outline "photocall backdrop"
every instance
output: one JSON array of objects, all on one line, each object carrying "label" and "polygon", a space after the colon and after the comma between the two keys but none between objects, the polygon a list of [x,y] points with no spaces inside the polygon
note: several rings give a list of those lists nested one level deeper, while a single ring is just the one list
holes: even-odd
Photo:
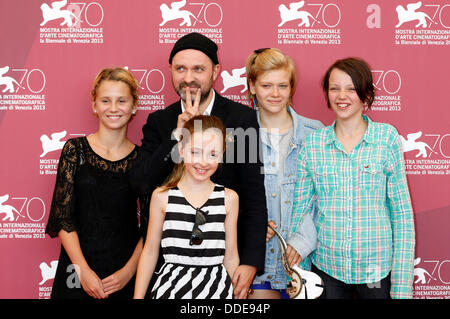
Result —
[{"label": "photocall backdrop", "polygon": [[256,48],[277,47],[294,58],[298,69],[299,79],[293,107],[301,115],[317,119],[329,126],[333,120],[333,112],[327,109],[320,85],[321,76],[336,59],[352,56],[362,57],[371,65],[377,96],[373,108],[368,114],[375,121],[387,122],[395,126],[404,140],[407,174],[415,216],[417,239],[415,261],[414,298],[450,298],[450,125],[449,90],[450,2],[439,0],[410,1],[348,0],[263,1],[259,0],[187,0],[181,1],[159,0],[78,0],[74,1],[24,0],[0,0],[0,237],[0,298],[49,298],[60,247],[60,239],[51,239],[44,232],[50,208],[60,150],[67,139],[96,132],[98,122],[92,113],[89,93],[94,77],[103,67],[122,66],[132,71],[141,86],[138,113],[129,126],[129,138],[139,145],[142,137],[141,129],[149,113],[166,107],[178,99],[172,87],[168,63],[168,56],[174,42],[184,34],[195,31],[205,34],[219,44],[219,58],[222,68],[215,85],[216,92],[233,100],[247,104],[244,66],[247,56]]}]

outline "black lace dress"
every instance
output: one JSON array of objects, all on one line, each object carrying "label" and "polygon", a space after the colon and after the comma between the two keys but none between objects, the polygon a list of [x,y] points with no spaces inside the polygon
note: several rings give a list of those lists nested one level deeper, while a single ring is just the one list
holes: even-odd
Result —
[{"label": "black lace dress", "polygon": [[[69,232],[76,231],[78,235],[83,254],[90,267],[102,280],[124,266],[133,253],[140,236],[138,227],[137,196],[132,190],[128,180],[128,173],[132,166],[137,155],[137,147],[123,159],[116,161],[110,161],[102,158],[93,151],[85,136],[68,140],[61,153],[49,218],[46,231],[51,237],[56,237],[61,229]],[[90,298],[82,288],[74,268],[62,245],[52,291],[52,298]],[[123,289],[108,297],[132,298],[134,287],[134,277]]]}]

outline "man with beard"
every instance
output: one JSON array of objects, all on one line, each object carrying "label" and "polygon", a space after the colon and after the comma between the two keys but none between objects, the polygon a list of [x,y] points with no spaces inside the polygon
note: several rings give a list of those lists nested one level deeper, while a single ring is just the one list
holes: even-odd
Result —
[{"label": "man with beard", "polygon": [[[211,178],[213,182],[235,190],[239,196],[238,243],[240,263],[232,278],[235,298],[245,299],[250,291],[249,288],[256,274],[262,274],[264,270],[267,224],[267,213],[262,166],[257,150],[259,131],[255,110],[220,96],[213,88],[213,84],[220,72],[220,67],[217,55],[217,45],[210,39],[198,33],[190,33],[179,39],[175,44],[170,54],[169,61],[173,87],[181,99],[164,109],[149,114],[147,121],[143,128],[143,138],[139,156],[131,174],[131,182],[141,195],[141,225],[145,239],[148,221],[149,203],[153,190],[162,184],[172,171],[174,166],[173,157],[177,150],[176,145],[181,135],[184,123],[196,115],[214,115],[221,119],[227,129],[227,148],[222,165]],[[161,255],[156,269],[163,265]],[[151,281],[149,290],[154,285]]]}]

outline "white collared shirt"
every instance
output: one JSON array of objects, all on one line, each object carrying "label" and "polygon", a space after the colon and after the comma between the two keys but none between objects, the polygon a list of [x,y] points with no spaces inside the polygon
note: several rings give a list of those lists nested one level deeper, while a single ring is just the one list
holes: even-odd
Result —
[{"label": "white collared shirt", "polygon": [[[215,92],[216,91],[212,90],[213,94],[212,98],[209,104],[202,115],[211,115],[212,108],[215,100]],[[181,108],[182,114],[185,111],[185,107],[184,102],[185,101],[181,100]]]}]

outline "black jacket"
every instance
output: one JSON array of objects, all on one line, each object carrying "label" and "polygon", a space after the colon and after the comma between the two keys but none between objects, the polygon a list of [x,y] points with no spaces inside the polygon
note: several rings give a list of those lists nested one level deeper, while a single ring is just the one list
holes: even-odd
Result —
[{"label": "black jacket", "polygon": [[[241,264],[256,266],[260,275],[264,272],[267,224],[267,212],[262,165],[259,155],[259,128],[255,111],[243,105],[230,100],[221,96],[216,92],[215,99],[211,114],[221,119],[227,129],[227,150],[224,156],[224,162],[211,178],[213,182],[223,185],[236,191],[239,196],[238,245]],[[177,124],[178,116],[181,112],[181,100],[164,109],[149,114],[147,122],[143,127],[143,138],[138,158],[131,172],[131,180],[134,187],[141,195],[141,223],[145,237],[148,220],[149,199],[154,189],[163,183],[174,167],[171,152],[177,142],[171,135]],[[250,144],[248,137],[252,132],[257,134],[257,139],[251,139]],[[243,134],[248,128],[245,144],[241,144]],[[235,134],[229,135],[229,129],[234,130]],[[245,161],[242,153],[243,149],[245,153]],[[230,155],[235,160],[230,162]]]}]

